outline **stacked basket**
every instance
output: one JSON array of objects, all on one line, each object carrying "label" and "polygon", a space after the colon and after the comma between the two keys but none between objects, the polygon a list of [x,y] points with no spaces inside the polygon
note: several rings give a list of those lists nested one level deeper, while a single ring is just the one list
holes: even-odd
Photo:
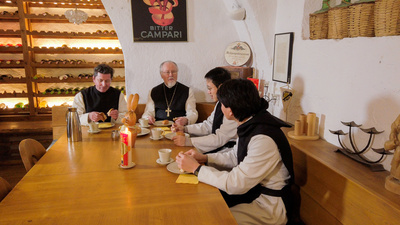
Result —
[{"label": "stacked basket", "polygon": [[385,36],[400,35],[400,0],[376,0],[375,5],[375,36]]},{"label": "stacked basket", "polygon": [[341,4],[332,8],[329,7],[329,0],[323,0],[323,8],[320,10],[310,14],[310,39],[341,39],[347,37],[374,37],[400,35],[400,0],[360,0],[351,5],[350,0],[342,0]]},{"label": "stacked basket", "polygon": [[348,34],[349,16],[349,12],[350,0],[342,0],[341,4],[329,9],[328,14],[328,38],[331,39],[341,39],[349,36]]},{"label": "stacked basket", "polygon": [[323,4],[321,9],[311,14],[310,15],[310,38],[311,40],[320,39],[324,39],[328,38],[328,18],[329,0],[323,0]]},{"label": "stacked basket", "polygon": [[349,37],[374,37],[374,9],[375,7],[374,0],[360,0],[349,7],[349,27],[348,29],[349,33]]}]

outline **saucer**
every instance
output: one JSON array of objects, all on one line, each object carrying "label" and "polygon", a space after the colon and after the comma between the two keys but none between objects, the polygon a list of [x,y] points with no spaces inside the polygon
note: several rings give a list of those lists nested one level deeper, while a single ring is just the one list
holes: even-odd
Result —
[{"label": "saucer", "polygon": [[160,134],[159,138],[156,138],[150,137],[150,139],[155,140],[160,140],[164,137],[161,135]]},{"label": "saucer", "polygon": [[171,157],[169,161],[164,163],[160,161],[159,157],[156,161],[158,164],[162,165],[166,165],[173,162],[174,161]]},{"label": "saucer", "polygon": [[138,125],[142,128],[149,128],[150,126],[151,125],[144,126]]},{"label": "saucer", "polygon": [[101,132],[101,130],[94,131],[88,130],[88,134],[89,133],[95,134]]},{"label": "saucer", "polygon": [[184,172],[180,172],[182,171],[180,170],[177,163],[175,162],[173,162],[167,165],[167,170],[172,173],[179,174],[189,174],[189,173],[185,171]]},{"label": "saucer", "polygon": [[120,168],[125,169],[133,168],[136,164],[132,162],[132,165],[130,166],[122,166],[120,163],[119,166]]}]

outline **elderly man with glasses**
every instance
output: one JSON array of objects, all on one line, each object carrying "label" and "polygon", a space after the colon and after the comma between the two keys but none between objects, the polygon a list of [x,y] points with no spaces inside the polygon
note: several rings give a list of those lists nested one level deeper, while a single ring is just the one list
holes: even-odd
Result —
[{"label": "elderly man with glasses", "polygon": [[172,61],[166,61],[160,64],[160,74],[164,82],[161,84],[155,87],[149,92],[148,101],[142,118],[146,118],[149,120],[149,124],[153,124],[157,121],[162,121],[167,120],[171,121],[175,119],[175,122],[183,126],[189,124],[193,124],[197,121],[198,115],[196,108],[196,101],[194,95],[193,90],[181,83],[177,82],[178,72],[178,67],[176,63]]}]

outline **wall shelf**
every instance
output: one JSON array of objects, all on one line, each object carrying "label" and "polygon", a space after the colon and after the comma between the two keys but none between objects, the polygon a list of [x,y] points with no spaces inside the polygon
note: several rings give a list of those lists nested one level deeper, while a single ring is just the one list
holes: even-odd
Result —
[{"label": "wall shelf", "polygon": [[24,78],[2,78],[4,79],[0,79],[0,84],[8,83],[9,84],[25,83],[26,83],[26,79]]},{"label": "wall shelf", "polygon": [[[65,17],[64,15],[43,15],[31,14],[27,14],[24,16],[32,22],[39,23],[70,23]],[[104,17],[100,16],[89,16],[85,23],[104,24],[111,24],[111,20],[108,16]],[[9,19],[12,19],[11,15]]]},{"label": "wall shelf", "polygon": [[[101,33],[99,34],[95,32],[67,32],[39,31],[28,31],[27,34],[32,36],[34,38],[60,38],[64,39],[68,38],[85,39],[118,39],[117,35],[115,34],[110,34],[112,33],[105,34]],[[1,34],[1,29],[0,31],[0,36]],[[12,33],[11,31],[10,34]]]},{"label": "wall shelf", "polygon": [[[33,62],[33,66],[34,66],[37,68],[93,68],[99,64],[100,64],[100,62],[88,62],[80,64],[75,64],[77,63],[71,64],[54,64],[56,63],[48,64],[42,64],[37,62]],[[104,62],[102,62],[102,63],[107,64],[114,68],[124,68],[124,65],[122,64],[115,64]]]},{"label": "wall shelf", "polygon": [[[45,78],[41,78],[33,79],[34,82],[39,83],[72,83],[89,82],[93,82],[92,79],[93,78],[86,78],[68,77],[70,78],[60,80],[58,77],[47,77]],[[116,76],[118,77],[113,77],[112,81],[115,82],[125,82],[125,81],[124,77]]]},{"label": "wall shelf", "polygon": [[70,48],[56,47],[58,48],[52,47],[32,47],[28,49],[38,54],[122,54],[122,49],[116,48],[88,48],[80,47],[81,48],[74,47]]}]

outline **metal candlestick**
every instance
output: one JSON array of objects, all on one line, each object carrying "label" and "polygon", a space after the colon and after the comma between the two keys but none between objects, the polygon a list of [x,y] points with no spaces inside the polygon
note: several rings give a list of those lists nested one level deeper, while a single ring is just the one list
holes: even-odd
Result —
[{"label": "metal candlestick", "polygon": [[[383,159],[385,155],[389,155],[394,154],[382,148],[377,149],[371,148],[376,134],[382,133],[384,131],[378,131],[373,127],[365,129],[361,128],[361,124],[359,125],[352,121],[350,122],[342,122],[342,124],[349,127],[349,132],[345,133],[341,130],[333,131],[329,130],[332,134],[336,134],[338,136],[338,140],[342,148],[337,150],[342,153],[354,160],[358,162],[368,166],[373,171],[383,171],[385,170],[381,164],[379,164]],[[357,146],[354,140],[354,135],[352,132],[352,127],[358,128],[365,133],[369,134],[369,138],[368,142],[362,150]],[[377,160],[370,160],[363,154],[370,149],[371,149],[378,154],[382,156]],[[349,134],[349,138],[351,146],[349,149],[343,142],[340,136],[344,136]]]}]

